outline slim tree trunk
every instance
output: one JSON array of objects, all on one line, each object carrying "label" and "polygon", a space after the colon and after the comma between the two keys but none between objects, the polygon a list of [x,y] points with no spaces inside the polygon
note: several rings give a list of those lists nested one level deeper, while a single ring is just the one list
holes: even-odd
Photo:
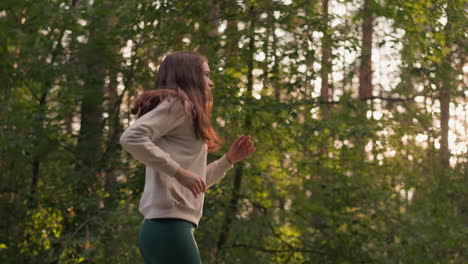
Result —
[{"label": "slim tree trunk", "polygon": [[[449,167],[449,161],[450,155],[448,143],[449,122],[450,116],[450,110],[449,106],[450,100],[450,90],[451,84],[449,80],[444,80],[440,89],[440,93],[439,98],[440,102],[441,114],[440,120],[441,124],[441,133],[440,156],[440,162],[442,167],[447,168]],[[444,63],[445,65],[441,67],[450,67],[450,63]]]},{"label": "slim tree trunk", "polygon": [[[321,68],[320,72],[321,78],[321,98],[323,102],[328,102],[330,99],[330,91],[329,76],[331,72],[331,65],[330,61],[331,53],[331,34],[329,26],[329,14],[328,10],[329,4],[329,0],[322,0],[323,13],[322,24],[323,28],[322,49],[321,47],[322,53]],[[322,119],[327,119],[329,111],[329,104],[323,104],[320,106],[322,115]]]},{"label": "slim tree trunk", "polygon": [[[322,49],[321,47],[322,52],[321,67],[320,73],[321,77],[321,99],[324,104],[320,104],[321,114],[324,121],[328,119],[330,109],[330,105],[325,103],[330,101],[330,89],[329,76],[331,72],[331,64],[330,60],[331,52],[331,34],[329,26],[329,14],[328,10],[329,6],[329,0],[322,0],[322,4],[323,12],[322,17],[323,28]],[[320,147],[320,155],[328,158],[328,141],[324,139]],[[327,177],[327,173],[324,168],[320,173],[322,177]],[[327,140],[328,136],[323,135]]]},{"label": "slim tree trunk", "polygon": [[[364,4],[362,12],[363,16],[361,46],[361,57],[359,71],[359,100],[363,101],[362,108],[358,109],[361,120],[366,121],[366,115],[367,109],[366,100],[372,96],[372,45],[373,23],[374,18],[372,6],[372,0],[364,0]],[[356,139],[358,154],[361,161],[365,161],[366,157],[365,146],[368,140],[364,137],[359,135]]]},{"label": "slim tree trunk", "polygon": [[[83,57],[85,69],[83,78],[84,82],[81,99],[81,111],[80,130],[77,148],[79,161],[78,168],[86,167],[87,168],[92,168],[96,166],[96,162],[101,158],[102,149],[103,113],[104,86],[106,59],[105,55],[109,52],[105,44],[108,27],[107,22],[108,17],[98,16],[92,16],[89,28],[90,30],[88,44],[83,51]],[[105,1],[102,6],[93,6],[97,10],[103,8],[111,10],[112,5],[111,1]]]},{"label": "slim tree trunk", "polygon": [[[84,84],[81,91],[80,128],[77,146],[77,162],[75,165],[75,169],[80,177],[77,184],[74,185],[75,191],[82,193],[83,196],[89,196],[96,189],[95,182],[100,170],[102,170],[101,159],[103,155],[103,117],[104,109],[103,105],[104,101],[106,69],[114,62],[109,61],[112,53],[112,48],[107,44],[111,44],[109,31],[114,3],[109,0],[103,0],[95,3],[93,7],[94,11],[94,15],[90,18],[88,43],[81,51],[82,64],[84,68],[82,77]],[[84,224],[87,229],[86,219],[90,219],[89,216],[95,214],[98,207],[98,201],[94,200],[96,203],[88,203],[86,208],[83,208],[79,218],[75,220]],[[80,250],[86,250],[90,245],[90,231],[84,232],[84,241]],[[98,14],[106,14],[102,17]]]},{"label": "slim tree trunk", "polygon": [[441,85],[439,95],[441,115],[440,114],[441,130],[440,152],[439,155],[441,168],[439,172],[440,188],[442,194],[445,193],[447,186],[449,180],[447,170],[449,167],[450,155],[448,139],[450,112],[450,104],[451,96],[450,92],[453,86],[453,80],[455,79],[454,72],[452,68],[452,47],[453,43],[452,32],[453,14],[454,8],[452,0],[447,1],[446,13],[447,17],[447,23],[444,29],[446,38],[445,47],[448,51],[439,67],[438,71]]},{"label": "slim tree trunk", "polygon": [[363,12],[364,20],[362,24],[362,42],[361,61],[359,71],[359,99],[363,100],[372,96],[372,43],[373,23],[374,17],[372,11],[372,0],[365,0],[364,5]]},{"label": "slim tree trunk", "polygon": [[[117,89],[118,84],[116,79],[118,75],[114,72],[109,72],[110,83],[106,88],[106,95],[109,99],[106,105],[106,111],[109,116],[107,124],[109,132],[108,135],[109,140],[106,146],[105,156],[103,161],[106,162],[102,164],[108,164],[110,157],[108,156],[114,154],[117,149],[118,143],[117,145],[118,140],[116,136],[120,131],[120,100]],[[107,167],[104,176],[105,178],[105,190],[111,190],[116,180],[115,177],[114,170],[110,167]]]}]

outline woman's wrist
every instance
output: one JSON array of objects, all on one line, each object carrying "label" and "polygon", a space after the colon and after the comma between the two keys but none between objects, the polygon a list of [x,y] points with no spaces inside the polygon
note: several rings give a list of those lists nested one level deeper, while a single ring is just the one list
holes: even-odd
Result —
[{"label": "woman's wrist", "polygon": [[226,158],[231,165],[234,165],[234,163],[232,159],[229,154],[226,154]]},{"label": "woman's wrist", "polygon": [[183,168],[181,167],[179,167],[176,172],[174,176],[176,179],[180,178],[183,174]]}]

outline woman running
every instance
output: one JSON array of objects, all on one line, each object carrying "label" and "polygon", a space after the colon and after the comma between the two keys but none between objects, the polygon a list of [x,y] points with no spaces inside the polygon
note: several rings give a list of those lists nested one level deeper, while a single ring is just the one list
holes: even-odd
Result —
[{"label": "woman running", "polygon": [[131,112],[137,115],[137,120],[124,131],[119,140],[122,147],[136,159],[146,165],[144,190],[139,205],[139,210],[144,218],[139,234],[139,248],[146,264],[200,264],[201,260],[194,234],[203,212],[204,194],[207,188],[219,182],[233,165],[249,156],[255,149],[249,136],[241,136],[235,140],[226,154],[217,160],[207,165],[207,153],[219,150],[222,142],[211,124],[211,114],[213,103],[211,88],[214,84],[210,79],[210,71],[207,59],[199,54],[191,52],[175,52],[165,57],[158,71],[155,90],[146,91],[138,97]]}]

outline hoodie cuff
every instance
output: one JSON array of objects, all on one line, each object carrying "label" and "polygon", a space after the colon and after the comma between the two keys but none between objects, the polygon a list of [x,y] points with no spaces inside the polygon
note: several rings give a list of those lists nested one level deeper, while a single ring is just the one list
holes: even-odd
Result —
[{"label": "hoodie cuff", "polygon": [[169,160],[169,165],[166,170],[167,170],[167,174],[172,177],[175,177],[175,175],[177,171],[181,166],[176,162],[173,160]]},{"label": "hoodie cuff", "polygon": [[224,154],[220,159],[220,165],[224,171],[228,171],[226,170],[233,168],[233,164],[231,164],[227,158],[226,154]]}]

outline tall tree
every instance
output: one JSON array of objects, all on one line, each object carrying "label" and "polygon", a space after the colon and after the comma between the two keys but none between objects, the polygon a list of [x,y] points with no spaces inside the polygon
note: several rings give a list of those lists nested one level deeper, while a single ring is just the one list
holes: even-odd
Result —
[{"label": "tall tree", "polygon": [[[331,30],[329,24],[329,0],[321,0],[322,4],[322,31],[323,35],[322,39],[321,48],[322,53],[320,74],[321,80],[321,94],[320,96],[323,102],[327,102],[331,99],[330,88],[330,84],[329,77],[331,73],[331,67],[332,69],[331,60],[332,45],[331,40]],[[321,105],[321,110],[322,118],[326,121],[330,109],[329,108],[330,105],[325,103]]]},{"label": "tall tree", "polygon": [[373,0],[364,0],[362,12],[363,16],[363,21],[361,25],[362,32],[361,39],[361,57],[359,71],[359,99],[363,100],[371,97],[373,89],[372,88],[372,45],[373,23],[374,19],[373,10]]},{"label": "tall tree", "polygon": [[82,49],[83,69],[83,76],[84,82],[81,97],[80,133],[77,146],[78,156],[81,163],[78,163],[78,168],[84,168],[89,169],[93,167],[93,164],[101,158],[103,133],[103,109],[102,105],[104,96],[104,81],[106,76],[107,56],[109,56],[109,49],[105,44],[106,40],[109,36],[109,25],[108,20],[113,13],[108,11],[113,9],[113,2],[105,0],[103,1],[96,1],[92,7],[95,13],[89,18],[89,35],[87,45]]}]

